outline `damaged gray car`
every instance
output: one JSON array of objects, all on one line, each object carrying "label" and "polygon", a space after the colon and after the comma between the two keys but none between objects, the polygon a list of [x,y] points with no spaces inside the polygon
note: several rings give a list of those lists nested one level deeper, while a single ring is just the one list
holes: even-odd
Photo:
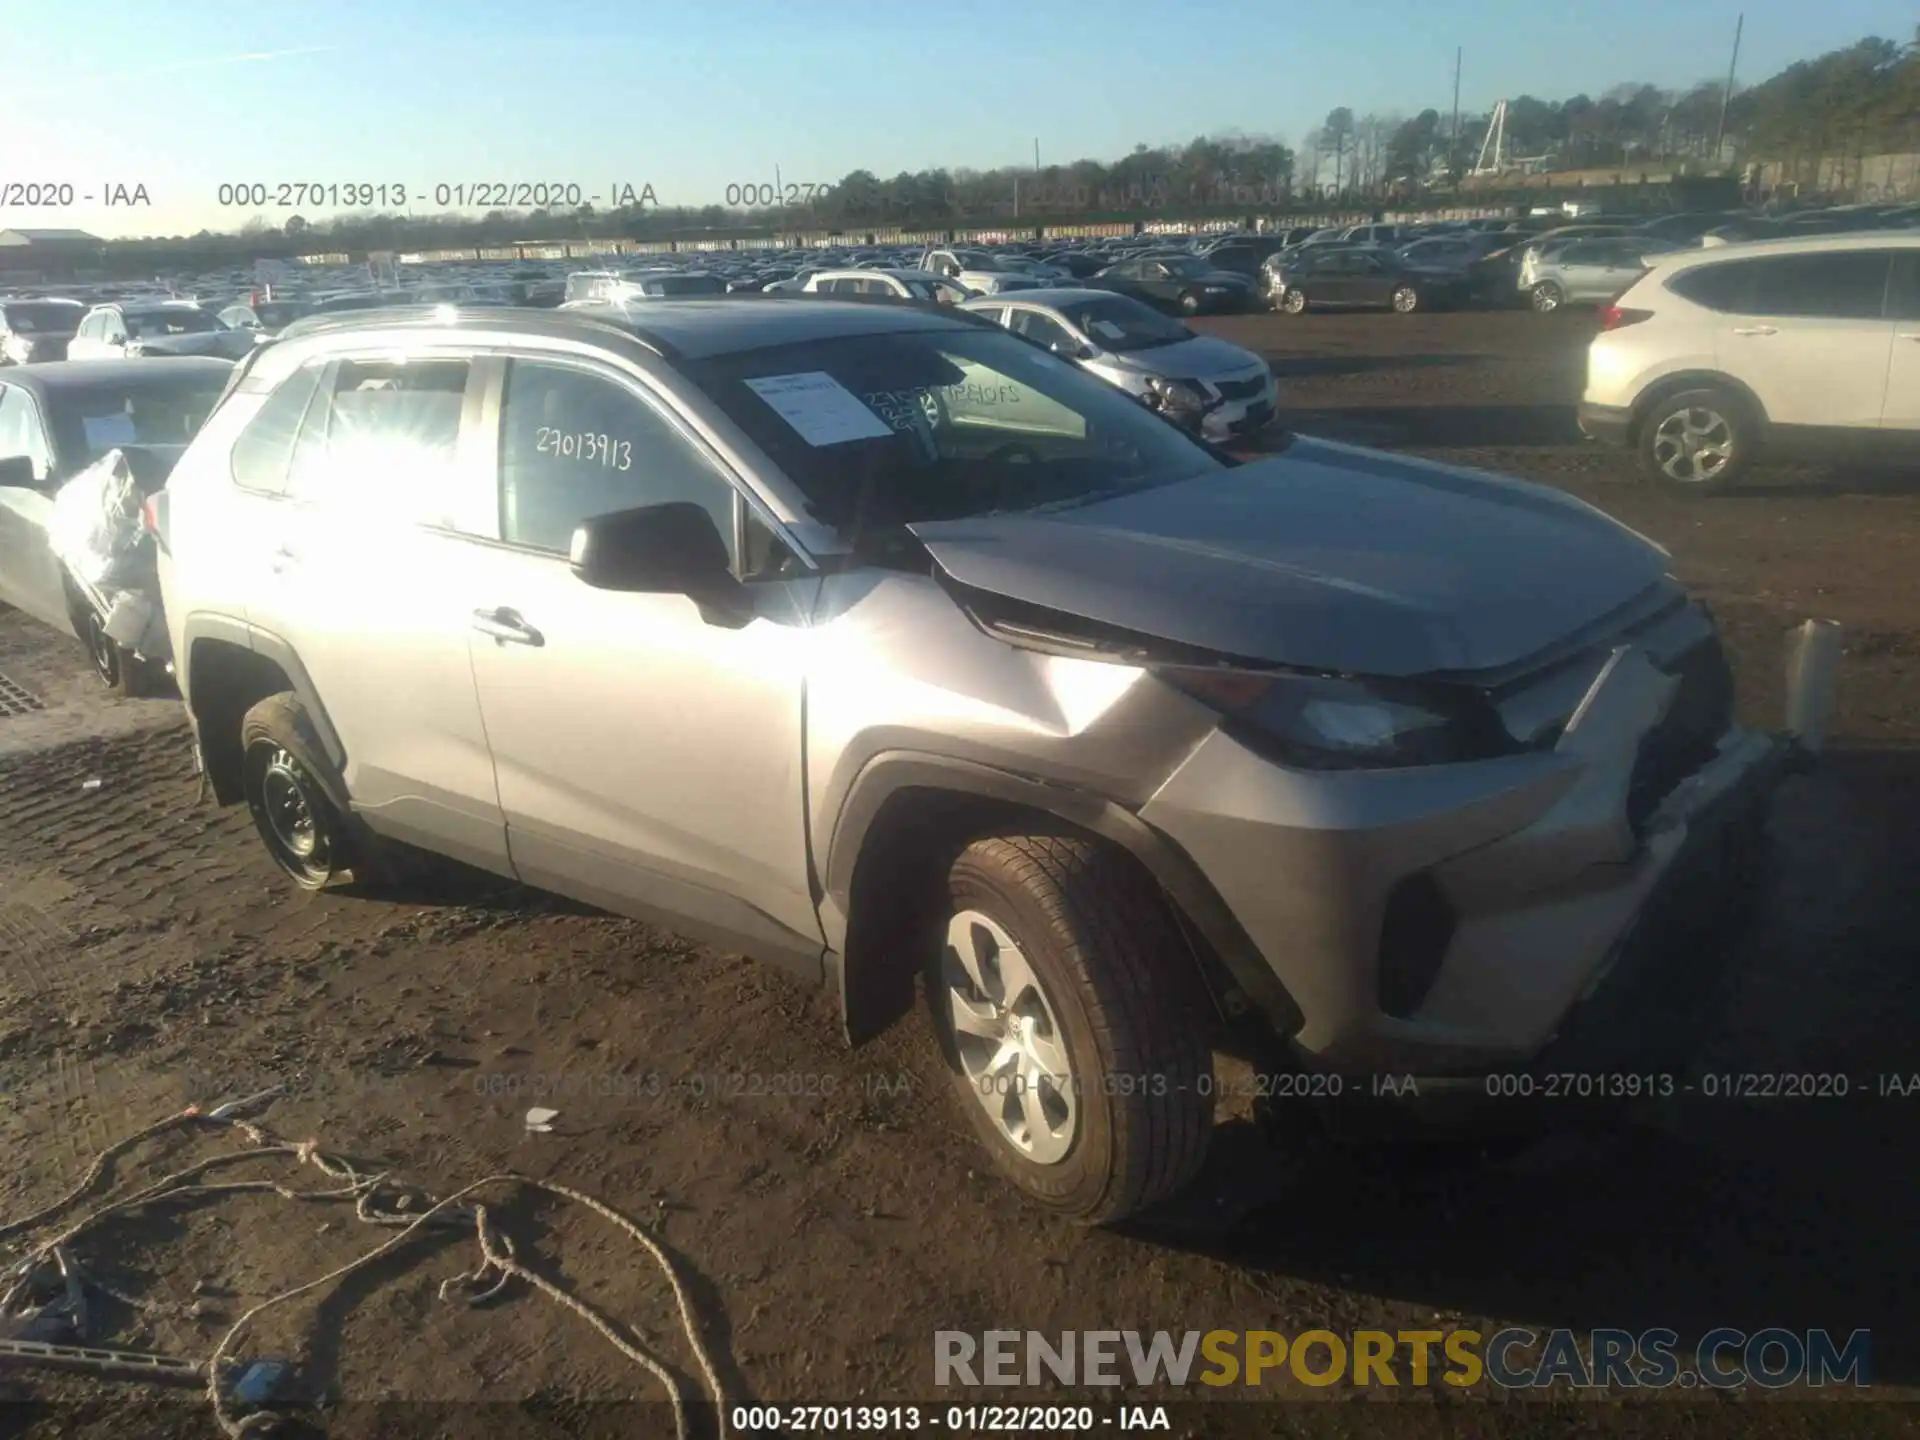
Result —
[{"label": "damaged gray car", "polygon": [[1828,672],[1809,664],[1789,732],[1742,730],[1714,623],[1669,577],[1666,553],[1584,503],[1525,483],[1297,437],[1277,456],[1238,464],[1068,362],[978,319],[924,308],[734,299],[566,310],[386,311],[299,321],[253,354],[171,478],[158,513],[162,589],[179,680],[215,798],[249,807],[269,855],[301,886],[377,882],[420,848],[766,958],[833,989],[856,1044],[926,1000],[962,1112],[1006,1179],[1056,1213],[1109,1222],[1179,1190],[1201,1166],[1216,1110],[1215,1054],[1250,1053],[1263,1074],[1326,1095],[1382,1072],[1463,1080],[1551,1065],[1631,1073],[1732,904],[1777,781],[1816,746]]}]

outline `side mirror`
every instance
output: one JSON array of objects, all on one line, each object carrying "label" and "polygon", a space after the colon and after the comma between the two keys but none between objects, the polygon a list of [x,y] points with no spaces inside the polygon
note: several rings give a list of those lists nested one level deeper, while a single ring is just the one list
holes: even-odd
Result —
[{"label": "side mirror", "polygon": [[25,454],[0,458],[0,488],[38,488],[38,481],[32,459]]},{"label": "side mirror", "polygon": [[576,527],[571,541],[570,566],[576,578],[597,589],[632,593],[685,595],[699,603],[703,617],[714,623],[744,624],[752,615],[751,598],[732,574],[729,550],[709,511],[693,502],[672,502],[590,517]]}]

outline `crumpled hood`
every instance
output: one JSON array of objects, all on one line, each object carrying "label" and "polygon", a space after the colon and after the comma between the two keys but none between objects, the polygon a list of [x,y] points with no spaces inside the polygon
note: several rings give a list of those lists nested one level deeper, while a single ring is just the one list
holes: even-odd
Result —
[{"label": "crumpled hood", "polygon": [[1533,657],[1637,597],[1667,573],[1667,552],[1582,501],[1528,483],[1324,441],[1297,439],[1279,456],[1053,514],[1008,514],[911,525],[942,570],[962,585],[1129,631],[1249,660],[1384,678],[1500,669]]},{"label": "crumpled hood", "polygon": [[1105,358],[1113,364],[1142,373],[1172,377],[1209,379],[1234,376],[1260,368],[1263,362],[1255,355],[1243,348],[1211,336],[1198,336],[1189,340],[1137,351],[1107,352]]}]

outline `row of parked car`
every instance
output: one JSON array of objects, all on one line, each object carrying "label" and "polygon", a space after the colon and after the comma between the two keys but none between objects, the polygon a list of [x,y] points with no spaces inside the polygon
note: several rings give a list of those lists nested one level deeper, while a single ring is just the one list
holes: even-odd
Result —
[{"label": "row of parked car", "polygon": [[[1181,1189],[1201,1168],[1215,1114],[1214,1053],[1234,1051],[1320,1095],[1365,1072],[1451,1078],[1477,1095],[1486,1072],[1672,1071],[1697,1032],[1669,977],[1720,951],[1704,930],[1749,873],[1775,784],[1806,753],[1795,737],[1738,728],[1721,641],[1654,545],[1562,492],[1299,436],[1261,458],[1236,458],[1152,414],[1099,366],[1195,344],[1180,321],[1112,290],[1041,285],[941,304],[600,298],[554,309],[415,305],[300,318],[235,362],[206,357],[31,362],[0,374],[0,600],[102,640],[46,532],[80,465],[138,451],[126,495],[151,558],[162,640],[103,674],[178,685],[213,799],[247,808],[267,857],[297,886],[382,888],[429,853],[671,927],[828,986],[854,1043],[879,1034],[924,995],[957,1108],[1001,1175],[1038,1206],[1085,1221],[1115,1221]],[[1817,727],[1825,694],[1792,697]]]}]

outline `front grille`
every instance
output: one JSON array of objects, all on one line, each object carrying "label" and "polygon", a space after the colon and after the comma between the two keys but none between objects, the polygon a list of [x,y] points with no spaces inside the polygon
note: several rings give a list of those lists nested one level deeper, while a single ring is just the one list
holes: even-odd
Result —
[{"label": "front grille", "polygon": [[1216,388],[1223,399],[1233,401],[1253,398],[1263,393],[1266,384],[1264,377],[1254,377],[1250,379],[1216,382]]},{"label": "front grille", "polygon": [[1680,656],[1665,669],[1681,681],[1665,717],[1641,741],[1628,789],[1627,816],[1637,836],[1661,803],[1685,779],[1699,770],[1714,756],[1720,740],[1733,721],[1733,681],[1719,637],[1713,635]]}]

